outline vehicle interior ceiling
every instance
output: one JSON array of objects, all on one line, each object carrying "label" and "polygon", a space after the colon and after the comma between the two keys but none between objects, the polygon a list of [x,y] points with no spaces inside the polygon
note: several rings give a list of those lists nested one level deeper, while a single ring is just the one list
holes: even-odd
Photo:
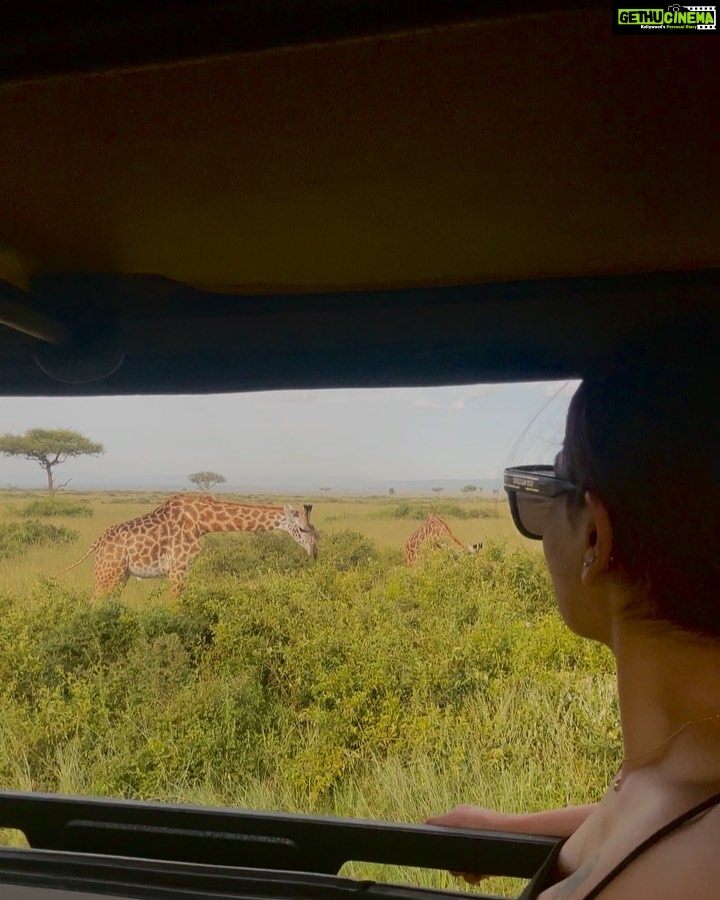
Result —
[{"label": "vehicle interior ceiling", "polygon": [[[650,318],[715,306],[720,242],[717,159],[709,118],[718,101],[717,58],[687,39],[628,40],[612,35],[608,9],[596,3],[556,4],[545,13],[519,5],[503,15],[488,4],[424,4],[393,22],[372,3],[347,4],[356,16],[334,21],[323,2],[315,19],[297,23],[288,15],[262,18],[259,4],[219,4],[215,31],[189,28],[187,3],[143,22],[145,42],[118,51],[122,29],[139,28],[136,19],[108,23],[94,44],[80,19],[53,43],[53,33],[5,30],[0,100],[5,128],[0,153],[0,297],[0,391],[7,395],[186,393],[300,387],[409,385],[570,377]],[[167,36],[167,14],[181,24]]]}]

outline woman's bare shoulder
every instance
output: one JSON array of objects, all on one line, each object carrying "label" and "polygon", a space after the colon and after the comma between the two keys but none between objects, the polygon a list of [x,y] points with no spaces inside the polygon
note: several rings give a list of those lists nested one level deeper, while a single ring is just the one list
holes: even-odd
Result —
[{"label": "woman's bare shoulder", "polygon": [[[671,834],[633,860],[601,893],[602,900],[637,900],[642,897],[651,900],[683,900],[691,897],[695,900],[716,900],[720,895],[720,807],[715,807],[707,813]],[[581,900],[604,875],[599,866],[594,869],[598,876],[584,879],[582,887],[567,893],[551,893],[552,900]],[[561,882],[555,890],[563,888]]]}]

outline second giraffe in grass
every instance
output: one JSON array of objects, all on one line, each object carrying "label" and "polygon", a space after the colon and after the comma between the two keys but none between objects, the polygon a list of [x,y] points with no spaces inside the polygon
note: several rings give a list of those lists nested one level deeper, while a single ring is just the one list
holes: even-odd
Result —
[{"label": "second giraffe in grass", "polygon": [[476,552],[483,547],[481,542],[467,546],[455,537],[446,522],[438,514],[431,513],[417,530],[410,536],[405,545],[405,558],[406,564],[411,565],[416,562],[425,543],[430,542],[437,548],[444,546],[456,546],[464,552]]}]

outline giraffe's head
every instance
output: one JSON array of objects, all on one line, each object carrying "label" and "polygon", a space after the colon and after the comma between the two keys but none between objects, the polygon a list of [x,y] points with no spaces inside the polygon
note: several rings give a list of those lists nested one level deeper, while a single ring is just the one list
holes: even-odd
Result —
[{"label": "giraffe's head", "polygon": [[317,555],[316,530],[309,520],[312,504],[304,504],[302,513],[290,505],[284,505],[284,515],[278,527],[286,532],[305,549],[308,554],[315,559]]}]

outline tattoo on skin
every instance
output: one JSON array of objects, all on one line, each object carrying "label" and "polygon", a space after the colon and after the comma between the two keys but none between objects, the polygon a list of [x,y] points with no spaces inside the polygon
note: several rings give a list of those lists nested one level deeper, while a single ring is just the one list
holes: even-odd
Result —
[{"label": "tattoo on skin", "polygon": [[597,863],[599,857],[596,853],[582,865],[573,873],[560,883],[553,888],[551,894],[552,900],[569,900],[572,896],[574,892],[589,876]]}]

